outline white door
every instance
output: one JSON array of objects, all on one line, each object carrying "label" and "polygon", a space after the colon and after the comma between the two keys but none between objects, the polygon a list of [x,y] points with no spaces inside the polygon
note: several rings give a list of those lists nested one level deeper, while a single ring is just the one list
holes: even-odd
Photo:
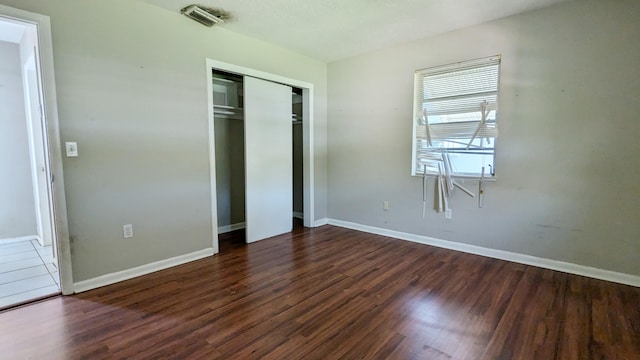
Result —
[{"label": "white door", "polygon": [[[53,217],[52,202],[50,198],[50,183],[46,131],[42,110],[43,110],[40,83],[39,70],[36,62],[37,54],[34,48],[23,67],[23,80],[25,88],[25,92],[26,112],[28,121],[33,173],[34,181],[34,194],[36,206],[36,212],[38,232],[42,246],[51,246],[53,237],[52,221]],[[56,246],[51,247],[55,250]]]},{"label": "white door", "polygon": [[251,77],[244,76],[245,141],[246,213],[246,240],[250,243],[288,232],[292,230],[292,166],[291,95],[292,91],[291,87]]}]

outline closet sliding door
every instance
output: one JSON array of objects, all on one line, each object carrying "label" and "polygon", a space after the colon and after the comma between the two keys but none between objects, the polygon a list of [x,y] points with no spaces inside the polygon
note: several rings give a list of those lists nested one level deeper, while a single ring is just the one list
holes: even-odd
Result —
[{"label": "closet sliding door", "polygon": [[292,231],[292,162],[291,99],[292,87],[250,77],[244,76],[245,143],[245,157],[246,205],[245,209],[246,239],[249,243]]}]

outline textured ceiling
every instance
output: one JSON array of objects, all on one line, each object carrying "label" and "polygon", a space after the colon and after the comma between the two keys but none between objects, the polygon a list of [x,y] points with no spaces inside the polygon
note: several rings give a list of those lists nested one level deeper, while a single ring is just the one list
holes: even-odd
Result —
[{"label": "textured ceiling", "polygon": [[[226,10],[232,14],[233,20],[220,25],[229,30],[279,45],[323,61],[329,62],[399,43],[406,42],[543,7],[567,0],[362,0],[197,0],[198,4]],[[179,9],[194,2],[187,0],[142,0],[179,13]]]}]

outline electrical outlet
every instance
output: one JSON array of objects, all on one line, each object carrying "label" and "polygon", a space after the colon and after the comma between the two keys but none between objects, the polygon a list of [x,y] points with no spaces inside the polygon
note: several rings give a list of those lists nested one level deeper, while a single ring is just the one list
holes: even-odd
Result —
[{"label": "electrical outlet", "polygon": [[451,219],[452,217],[452,209],[446,209],[445,212],[445,219]]},{"label": "electrical outlet", "polygon": [[123,238],[131,238],[134,236],[133,232],[133,228],[132,224],[125,224],[127,225],[123,225]]},{"label": "electrical outlet", "polygon": [[77,143],[75,142],[65,142],[65,146],[66,154],[67,157],[78,157],[78,150]]},{"label": "electrical outlet", "polygon": [[383,211],[389,211],[389,201],[385,201],[387,200],[383,201]]}]

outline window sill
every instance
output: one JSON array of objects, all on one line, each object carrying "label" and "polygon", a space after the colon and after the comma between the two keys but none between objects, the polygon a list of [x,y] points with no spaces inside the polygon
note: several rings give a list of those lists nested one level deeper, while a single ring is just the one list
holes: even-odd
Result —
[{"label": "window sill", "polygon": [[[479,181],[481,177],[478,175],[453,175],[451,176],[453,179],[468,180],[472,180]],[[489,176],[484,176],[483,181],[488,182],[496,182],[497,180],[497,176],[493,176],[489,175]],[[428,173],[426,177],[430,177],[434,178],[438,176],[437,172],[432,174]],[[423,178],[423,174],[419,173],[418,173],[413,175],[411,176]]]}]

